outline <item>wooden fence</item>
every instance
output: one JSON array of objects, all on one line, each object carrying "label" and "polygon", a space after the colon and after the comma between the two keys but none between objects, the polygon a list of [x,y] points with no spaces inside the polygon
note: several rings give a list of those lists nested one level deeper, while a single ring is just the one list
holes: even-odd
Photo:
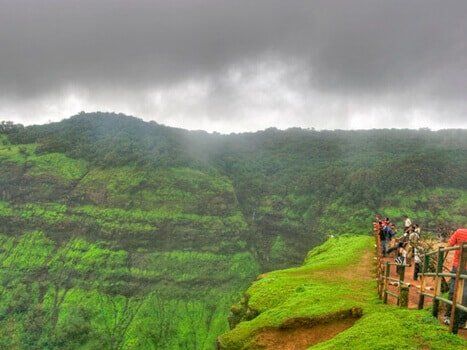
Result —
[{"label": "wooden fence", "polygon": [[[377,266],[378,286],[378,292],[379,298],[383,300],[384,304],[388,302],[388,296],[394,297],[397,301],[397,305],[403,307],[408,307],[409,293],[410,284],[405,282],[405,270],[408,265],[402,264],[398,264],[391,262],[384,262],[382,251],[382,246],[379,233],[379,230],[375,230]],[[391,277],[391,270],[392,266],[396,268],[398,278]],[[393,291],[389,290],[389,285],[391,282],[397,285],[397,290]]]},{"label": "wooden fence", "polygon": [[[388,296],[395,298],[399,307],[408,307],[409,296],[410,288],[416,288],[419,295],[418,308],[423,309],[426,297],[431,299],[433,305],[432,312],[434,317],[438,317],[440,302],[451,305],[450,331],[456,334],[458,331],[458,319],[460,311],[467,312],[467,306],[463,302],[464,284],[467,289],[465,281],[467,278],[467,243],[457,246],[443,248],[441,247],[436,251],[429,252],[420,256],[422,263],[421,271],[419,275],[421,279],[419,288],[410,284],[405,282],[405,270],[409,265],[403,265],[385,261],[382,254],[382,246],[378,229],[375,229],[376,252],[377,266],[377,282],[379,298],[383,300],[384,303],[388,303]],[[459,267],[455,273],[449,272],[442,272],[448,252],[460,251],[460,256]],[[441,286],[443,277],[455,278],[453,295],[452,300],[446,299],[443,295]],[[433,294],[427,293],[426,283],[428,278],[434,279],[435,284]],[[391,268],[394,266],[397,270],[397,274],[398,278],[391,277]],[[394,290],[389,289],[389,283],[395,284],[398,288]]]},{"label": "wooden fence", "polygon": [[[467,278],[467,242],[459,246],[440,248],[436,251],[429,252],[422,256],[422,263],[421,282],[419,292],[419,299],[418,308],[421,309],[424,307],[425,297],[431,298],[433,302],[432,312],[434,317],[438,317],[440,301],[451,306],[450,327],[450,331],[454,333],[458,333],[458,319],[460,311],[467,312],[467,306],[463,302],[464,289],[466,284],[465,281]],[[460,256],[459,265],[455,273],[451,272],[443,272],[444,262],[449,252],[459,251]],[[443,277],[455,278],[452,300],[446,299],[443,295],[441,286]],[[433,294],[428,293],[425,289],[427,278],[434,278],[435,284]],[[436,267],[434,272],[430,271],[431,261],[435,263]]]}]

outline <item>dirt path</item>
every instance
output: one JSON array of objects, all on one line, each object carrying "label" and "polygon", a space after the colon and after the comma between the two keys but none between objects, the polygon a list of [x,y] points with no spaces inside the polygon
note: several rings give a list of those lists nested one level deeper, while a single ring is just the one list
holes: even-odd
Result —
[{"label": "dirt path", "polygon": [[328,323],[320,324],[307,328],[301,327],[293,329],[275,329],[263,331],[256,339],[256,342],[259,347],[266,350],[304,350],[315,344],[331,339],[343,331],[351,327],[356,322],[357,318],[349,318]]},{"label": "dirt path", "polygon": [[[413,276],[414,272],[414,266],[413,262],[411,266],[406,267],[405,272],[405,276],[404,281],[410,285],[409,292],[409,303],[408,307],[415,310],[418,306],[419,297],[420,277],[418,280],[414,280]],[[433,291],[435,285],[434,278],[425,277],[427,291]],[[449,253],[445,260],[444,266],[446,267],[444,272],[448,272],[452,264],[452,253]],[[391,272],[390,277],[399,279],[395,266],[391,266]],[[393,252],[391,255],[383,259],[383,263],[388,262],[394,262],[395,256]],[[388,296],[388,301],[392,304],[396,304],[397,300],[392,296]],[[398,293],[398,287],[393,285],[389,285],[389,290],[393,291]],[[431,299],[426,298],[425,302],[431,303]]]},{"label": "dirt path", "polygon": [[[404,281],[410,285],[409,292],[409,300],[408,305],[409,309],[418,309],[420,278],[417,280],[413,279],[414,266],[413,265],[406,267]],[[425,287],[428,293],[433,293],[435,283],[434,278],[426,277]],[[450,252],[445,259],[444,266],[445,267],[444,272],[449,272],[450,268],[452,265],[453,252]],[[391,272],[390,276],[393,278],[399,278],[395,266],[391,266]],[[389,284],[388,289],[394,293],[399,294],[399,290],[397,286]],[[444,305],[441,303],[439,314],[439,319],[441,324],[444,313]],[[388,296],[388,303],[396,305],[398,300],[388,294]],[[459,329],[459,335],[466,339],[467,339],[467,330]],[[433,299],[426,297],[425,300],[425,307],[431,305]],[[394,262],[394,256],[383,258],[383,262]]]}]

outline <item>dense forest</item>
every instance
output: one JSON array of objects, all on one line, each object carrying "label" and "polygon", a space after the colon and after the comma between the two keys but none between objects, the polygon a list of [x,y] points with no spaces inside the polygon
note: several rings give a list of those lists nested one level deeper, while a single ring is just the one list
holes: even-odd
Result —
[{"label": "dense forest", "polygon": [[331,235],[369,234],[374,213],[380,212],[399,222],[405,214],[421,225],[423,234],[446,234],[455,227],[467,224],[467,130],[410,130],[320,131],[295,128],[286,130],[269,129],[253,133],[223,135],[172,128],[119,114],[99,113],[81,114],[57,123],[27,127],[7,122],[0,125],[0,349],[213,349],[217,336],[228,328],[229,308],[258,273],[300,264],[308,250]]}]

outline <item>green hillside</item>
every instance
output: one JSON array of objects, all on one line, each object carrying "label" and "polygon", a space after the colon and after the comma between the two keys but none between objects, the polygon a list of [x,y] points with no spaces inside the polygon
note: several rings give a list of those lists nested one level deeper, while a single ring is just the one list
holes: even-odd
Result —
[{"label": "green hillside", "polygon": [[107,168],[97,167],[84,160],[76,160],[61,153],[37,153],[38,144],[12,145],[3,136],[0,150],[2,193],[0,208],[1,256],[0,349],[56,349],[73,348],[94,349],[101,346],[107,349],[211,349],[217,335],[227,328],[226,312],[241,290],[259,271],[259,265],[247,247],[248,227],[239,208],[231,182],[228,178],[184,167],[150,170],[132,165]]},{"label": "green hillside", "polygon": [[254,133],[224,135],[176,129],[122,115],[94,113],[75,116],[58,123],[26,127],[9,123],[0,123],[0,349],[194,349],[212,349],[218,336],[228,330],[229,308],[259,273],[301,264],[309,249],[325,241],[328,235],[365,233],[376,211],[387,213],[397,222],[407,212],[426,232],[446,232],[449,228],[467,224],[467,132],[463,130],[428,131],[423,130],[322,131],[295,129],[283,131],[272,129]]},{"label": "green hillside", "polygon": [[[293,345],[308,333],[320,333],[322,324],[337,328],[342,323],[351,320],[343,330],[335,336],[331,334],[309,349],[434,349],[464,349],[467,343],[459,337],[448,333],[426,310],[420,311],[401,309],[394,306],[384,305],[377,299],[374,280],[371,275],[374,238],[367,236],[344,236],[337,238],[331,238],[323,244],[310,251],[304,263],[301,267],[275,271],[262,276],[249,288],[241,302],[232,308],[235,328],[219,338],[220,349],[266,349],[283,348],[278,346],[284,337],[293,329],[295,337],[290,340]],[[274,334],[271,330],[278,330]]]}]

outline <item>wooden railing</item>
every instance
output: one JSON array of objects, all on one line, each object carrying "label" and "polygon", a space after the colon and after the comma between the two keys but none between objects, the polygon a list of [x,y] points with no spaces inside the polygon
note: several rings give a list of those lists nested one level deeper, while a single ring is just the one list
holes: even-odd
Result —
[{"label": "wooden railing", "polygon": [[[401,307],[408,307],[409,296],[409,292],[410,284],[404,282],[405,274],[405,267],[409,265],[403,265],[394,263],[386,262],[385,265],[383,280],[383,291],[382,298],[384,303],[388,303],[388,296],[391,296],[397,299],[397,305]],[[397,274],[399,278],[391,278],[391,266],[396,266],[398,270]],[[398,287],[397,292],[389,291],[389,283],[396,283]]]},{"label": "wooden railing", "polygon": [[[461,244],[463,245],[443,248],[441,246],[437,251],[433,251],[422,255],[422,272],[420,273],[421,279],[418,308],[421,309],[424,307],[425,297],[431,298],[433,302],[432,312],[434,317],[438,317],[440,302],[451,305],[450,326],[450,331],[456,334],[458,331],[458,323],[459,311],[467,312],[467,305],[463,305],[463,300],[464,288],[467,287],[465,281],[467,278],[467,243]],[[459,264],[456,273],[450,273],[443,272],[444,261],[450,251],[459,251],[460,255]],[[455,278],[453,294],[452,300],[447,299],[442,296],[441,285],[443,277]],[[426,278],[434,278],[435,284],[433,294],[427,293],[426,288]],[[435,272],[431,272],[429,267],[432,261],[436,264]],[[436,258],[433,257],[435,254]]]},{"label": "wooden railing", "polygon": [[[382,247],[379,232],[375,227],[374,234],[375,234],[376,248],[377,270],[378,292],[379,298],[383,300],[384,304],[388,302],[388,296],[394,297],[397,301],[397,305],[403,307],[408,307],[409,288],[411,284],[405,283],[405,268],[409,265],[385,262],[381,253]],[[391,277],[391,266],[396,266],[398,279]],[[396,291],[390,291],[389,286],[390,282],[397,284],[398,287]]]},{"label": "wooden railing", "polygon": [[[436,250],[421,255],[422,265],[421,271],[419,275],[421,279],[420,287],[417,289],[419,296],[418,305],[418,309],[424,308],[426,297],[431,299],[433,304],[432,311],[433,316],[437,318],[439,312],[440,302],[451,305],[450,326],[450,331],[456,334],[458,331],[458,319],[460,311],[467,312],[467,306],[463,302],[464,288],[467,288],[467,284],[465,281],[467,278],[467,243],[461,244],[463,245],[450,247],[441,247]],[[374,232],[376,244],[377,274],[378,293],[379,297],[384,303],[388,303],[388,296],[394,297],[397,301],[397,305],[401,307],[408,307],[409,291],[416,286],[405,283],[405,270],[408,265],[402,265],[390,262],[385,262],[382,253],[382,246],[378,229],[375,227]],[[459,264],[456,273],[447,272],[443,272],[444,265],[448,252],[460,251],[460,255]],[[442,277],[455,278],[453,294],[452,300],[444,298],[441,288]],[[434,279],[435,283],[432,294],[427,292],[426,283],[428,278]],[[398,270],[398,278],[391,277],[391,266],[396,266]],[[391,291],[388,286],[391,282],[398,285],[398,289]],[[433,273],[432,262],[436,265]]]}]

